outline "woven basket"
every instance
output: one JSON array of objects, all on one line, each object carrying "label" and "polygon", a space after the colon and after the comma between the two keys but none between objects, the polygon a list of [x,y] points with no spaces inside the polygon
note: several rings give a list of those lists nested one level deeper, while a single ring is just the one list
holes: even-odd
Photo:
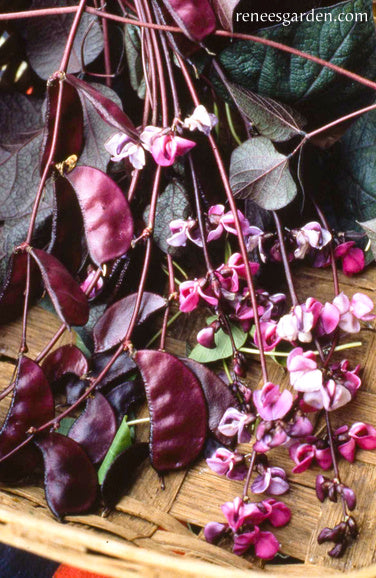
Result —
[{"label": "woven basket", "polygon": [[[376,495],[375,491],[376,453],[359,450],[354,465],[342,461],[340,467],[345,482],[356,489],[358,501],[356,517],[361,529],[360,537],[342,560],[332,560],[326,554],[329,545],[318,546],[316,539],[319,529],[339,523],[340,505],[330,503],[320,504],[314,494],[314,482],[318,471],[314,468],[300,475],[290,475],[291,490],[283,499],[293,510],[293,517],[289,525],[276,532],[282,545],[281,552],[298,560],[296,564],[266,564],[263,570],[258,562],[237,557],[228,550],[207,544],[201,536],[191,531],[191,525],[201,528],[210,520],[223,521],[219,505],[241,493],[242,483],[227,480],[211,472],[203,460],[187,471],[176,472],[166,476],[164,492],[154,470],[146,463],[130,494],[122,499],[115,510],[106,518],[96,515],[69,517],[63,524],[56,521],[46,506],[43,488],[33,486],[3,487],[0,492],[0,541],[61,562],[114,577],[137,575],[144,576],[164,576],[237,577],[269,575],[324,575],[349,572],[354,576],[376,576],[376,519]],[[376,346],[374,330],[365,330],[360,333],[363,347],[346,351],[346,358],[362,365],[363,386],[353,404],[333,414],[333,423],[363,421],[376,424]],[[11,361],[18,349],[21,329],[19,322],[0,327],[0,386],[5,387],[11,378],[14,365]],[[58,319],[36,306],[30,313],[29,340],[32,347],[28,354],[35,357],[59,326]],[[313,292],[324,301],[332,299],[333,289],[329,271],[306,270],[298,278],[298,292],[302,297]],[[190,314],[169,336],[168,349],[178,355],[186,352],[187,336],[194,336],[198,319]],[[341,276],[342,289],[349,295],[360,289],[375,299],[376,272],[374,268],[354,280]],[[287,385],[286,375],[282,368],[271,362],[269,368],[271,381]],[[271,461],[291,471],[291,462],[284,450],[274,450]],[[258,386],[259,366],[255,361],[248,374],[251,387]],[[146,425],[140,436],[147,440],[148,432]],[[5,416],[9,398],[0,409]],[[72,337],[67,334],[61,342],[71,342]]]}]

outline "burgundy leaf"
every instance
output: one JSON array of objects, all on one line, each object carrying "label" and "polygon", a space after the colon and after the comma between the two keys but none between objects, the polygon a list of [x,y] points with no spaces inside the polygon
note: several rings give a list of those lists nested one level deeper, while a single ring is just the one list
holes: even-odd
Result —
[{"label": "burgundy leaf", "polygon": [[[96,353],[105,351],[119,344],[124,338],[127,332],[137,298],[137,294],[132,294],[122,299],[110,306],[96,324],[93,330],[93,335]],[[145,292],[142,299],[141,306],[138,318],[138,324],[142,323],[152,314],[158,311],[166,306],[166,301],[160,296],[156,294]]]},{"label": "burgundy leaf", "polygon": [[223,28],[224,29],[231,32],[233,31],[233,16],[234,12],[240,1],[241,0],[212,0],[213,9],[217,16]]},{"label": "burgundy leaf", "polygon": [[137,443],[130,446],[118,455],[112,463],[107,471],[101,487],[101,491],[104,503],[107,508],[111,508],[115,506],[123,494],[125,494],[132,484],[135,477],[135,472],[139,465],[145,460],[149,453],[148,443]]},{"label": "burgundy leaf", "polygon": [[73,440],[63,435],[56,433],[50,433],[35,440],[35,444],[42,452],[45,470],[44,479],[46,498],[48,505],[55,516],[60,519],[66,515],[87,512],[93,505],[97,496],[97,476],[93,465],[83,449]]},{"label": "burgundy leaf", "polygon": [[215,15],[211,7],[209,0],[163,0],[164,4],[177,24],[186,35],[194,42],[201,42],[204,38],[215,30],[216,26],[216,20]]},{"label": "burgundy leaf", "polygon": [[218,430],[218,425],[228,407],[238,407],[238,402],[227,386],[216,374],[200,363],[191,359],[182,359],[183,363],[193,372],[201,384],[202,389],[207,402],[208,412],[208,423],[210,431],[224,444],[228,446],[231,441],[230,438],[222,435]]},{"label": "burgundy leaf", "polygon": [[111,178],[101,171],[92,167],[78,166],[72,172],[68,174],[67,178],[75,191],[82,211],[87,242],[90,255],[92,259],[97,265],[101,265],[125,254],[128,250],[131,244],[133,233],[133,220],[129,206],[120,188]]},{"label": "burgundy leaf", "polygon": [[[24,295],[26,284],[27,254],[23,253],[13,253],[9,262],[7,274],[4,285],[0,293],[0,324],[7,323],[17,318],[23,312],[24,299]],[[37,298],[42,292],[40,280],[36,265],[31,261],[31,281],[30,300]]]},{"label": "burgundy leaf", "polygon": [[106,396],[106,398],[116,412],[118,422],[121,422],[124,416],[128,414],[130,408],[144,400],[145,396],[145,391],[139,379],[125,382],[113,388]]},{"label": "burgundy leaf", "polygon": [[[105,375],[98,384],[98,390],[110,385],[112,386],[120,383],[120,379],[124,381],[124,376],[136,367],[134,362],[127,352],[124,352],[120,354]],[[91,373],[94,378],[98,377],[102,370],[106,367],[113,356],[113,352],[106,352],[102,353],[94,354],[91,359]]]},{"label": "burgundy leaf", "polygon": [[82,245],[81,240],[83,233],[83,221],[81,212],[76,195],[68,180],[58,175],[54,180],[54,201],[53,218],[51,240],[48,251],[61,261],[72,274],[76,274],[82,263]]},{"label": "burgundy leaf", "polygon": [[[81,102],[76,89],[66,82],[62,82],[61,118],[55,151],[52,160],[53,164],[62,162],[72,155],[80,156],[83,146],[83,114]],[[42,150],[43,150],[40,167],[41,174],[42,173],[48,160],[51,150],[52,140],[55,123],[59,91],[59,81],[55,80],[47,84],[47,119]]]},{"label": "burgundy leaf", "polygon": [[112,442],[116,432],[117,424],[115,414],[110,404],[101,393],[96,393],[95,397],[88,398],[86,408],[73,425],[69,432],[68,437],[80,444],[86,452],[91,460],[95,464],[101,462],[105,456]]},{"label": "burgundy leaf", "polygon": [[67,344],[58,348],[48,355],[42,364],[42,368],[47,378],[51,383],[59,379],[66,374],[74,374],[80,377],[87,374],[89,368],[87,359],[80,349],[76,346]]},{"label": "burgundy leaf", "polygon": [[62,265],[58,259],[42,250],[36,249],[32,249],[30,253],[40,270],[45,287],[50,297],[56,311],[62,321],[68,325],[75,325],[80,326],[85,325],[88,320],[89,312],[89,308],[87,298],[66,268]]},{"label": "burgundy leaf", "polygon": [[136,142],[139,142],[139,137],[134,125],[128,116],[110,99],[105,96],[90,84],[70,74],[68,74],[66,78],[67,82],[76,89],[82,97],[88,99],[95,108],[103,120],[112,126],[118,131],[123,132]]},{"label": "burgundy leaf", "polygon": [[144,381],[151,420],[150,437],[150,452],[152,464],[159,473],[188,466],[199,455],[205,442],[207,430],[207,412],[205,399],[199,382],[196,377],[179,359],[165,352],[149,350],[143,350],[136,353],[135,360],[140,369]]},{"label": "burgundy leaf", "polygon": [[[24,356],[19,362],[11,404],[4,423],[0,432],[0,457],[4,456],[14,449],[28,437],[28,430],[32,427],[36,428],[54,418],[54,403],[51,389],[42,369],[32,360]],[[36,463],[35,452],[32,447],[27,447],[6,460],[0,469],[0,480],[19,479],[30,473],[30,468]]]}]

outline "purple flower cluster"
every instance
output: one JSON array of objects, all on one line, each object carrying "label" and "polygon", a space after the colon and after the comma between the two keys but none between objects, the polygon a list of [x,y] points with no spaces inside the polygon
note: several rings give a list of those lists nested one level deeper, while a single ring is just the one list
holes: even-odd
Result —
[{"label": "purple flower cluster", "polygon": [[278,551],[280,546],[278,541],[272,532],[260,529],[261,524],[268,522],[274,527],[280,527],[285,525],[290,521],[291,515],[291,511],[284,503],[271,499],[265,500],[257,503],[249,502],[244,502],[241,498],[237,497],[231,502],[227,502],[221,506],[222,511],[227,521],[225,524],[215,522],[211,522],[207,524],[204,530],[205,537],[208,542],[213,543],[220,539],[224,534],[228,534],[232,535],[233,541],[233,553],[241,555],[253,547],[256,556],[262,559],[267,560],[272,559]]}]

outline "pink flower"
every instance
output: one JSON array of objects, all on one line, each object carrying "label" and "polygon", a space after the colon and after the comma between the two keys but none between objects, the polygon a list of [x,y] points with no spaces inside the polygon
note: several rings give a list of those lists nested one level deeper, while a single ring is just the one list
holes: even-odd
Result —
[{"label": "pink flower", "polygon": [[188,280],[181,283],[179,287],[179,307],[181,311],[186,313],[192,311],[197,307],[201,297],[208,303],[214,306],[218,306],[218,300],[214,295],[211,289],[210,285],[208,285],[205,279]]},{"label": "pink flower", "polygon": [[186,246],[187,239],[199,246],[202,247],[202,240],[198,229],[196,220],[190,218],[186,220],[180,219],[176,219],[170,222],[169,225],[172,234],[173,235],[166,240],[168,244],[175,247]]},{"label": "pink flower", "polygon": [[334,298],[333,303],[340,313],[339,327],[344,331],[351,333],[356,333],[360,331],[360,325],[359,321],[369,321],[375,318],[375,315],[371,313],[374,307],[372,300],[367,295],[360,293],[355,293],[351,300],[342,292]]},{"label": "pink flower", "polygon": [[376,448],[376,429],[372,425],[359,422],[355,422],[351,427],[348,433],[350,438],[354,439],[356,443],[361,449],[370,450]]},{"label": "pink flower", "polygon": [[314,325],[315,317],[314,313],[305,306],[299,305],[293,307],[290,313],[284,316],[278,321],[277,332],[280,338],[292,342],[294,342],[298,340],[304,343],[312,341],[312,336],[311,331]]},{"label": "pink flower", "polygon": [[259,414],[264,420],[270,421],[282,419],[291,408],[293,399],[292,394],[287,390],[285,390],[281,393],[278,386],[268,381],[261,390],[254,391],[253,396],[253,400]]},{"label": "pink flower", "polygon": [[320,250],[330,242],[332,238],[330,232],[323,228],[321,226],[317,221],[308,223],[296,232],[295,236],[298,247],[294,252],[295,259],[303,259],[310,247]]},{"label": "pink flower", "polygon": [[287,367],[290,374],[290,382],[293,386],[295,390],[303,392],[318,391],[321,387],[323,378],[321,370],[317,369],[316,354],[312,351],[304,352],[302,348],[295,348],[290,353],[287,359]]},{"label": "pink flower", "polygon": [[247,469],[244,463],[244,456],[233,452],[225,448],[222,447],[217,449],[211,457],[206,459],[207,465],[215,472],[220,475],[226,475],[229,479],[244,480],[247,473]]},{"label": "pink flower", "polygon": [[274,447],[277,447],[286,444],[290,441],[290,438],[283,427],[281,426],[280,422],[276,422],[262,421],[258,426],[256,430],[256,438],[257,440],[254,446],[254,450],[260,453],[264,453],[268,451]]},{"label": "pink flower", "polygon": [[164,130],[157,127],[147,126],[140,136],[142,142],[145,149],[150,151],[156,163],[161,166],[170,166],[174,164],[176,157],[184,155],[192,149],[197,144],[194,142],[171,133],[165,134]]},{"label": "pink flower", "polygon": [[279,549],[280,545],[276,537],[270,532],[260,531],[257,525],[253,531],[244,533],[236,536],[234,540],[234,545],[233,552],[238,555],[242,555],[248,550],[251,545],[254,545],[256,556],[261,559],[268,560],[274,558]]},{"label": "pink flower", "polygon": [[339,324],[340,319],[340,315],[339,311],[336,306],[332,304],[327,302],[321,310],[316,327],[316,332],[318,336],[327,335],[331,334],[335,330]]},{"label": "pink flower", "polygon": [[215,347],[215,332],[214,327],[210,326],[204,328],[199,331],[197,335],[197,339],[198,343],[204,347],[211,349]]},{"label": "pink flower", "polygon": [[232,437],[237,434],[238,443],[245,443],[249,441],[251,436],[245,427],[255,421],[255,417],[251,414],[246,414],[241,412],[235,408],[228,408],[222,418],[219,424],[218,429],[222,434],[228,437]]},{"label": "pink flower", "polygon": [[289,484],[287,480],[286,472],[282,468],[276,467],[268,467],[264,469],[263,473],[258,476],[257,477],[252,484],[251,489],[253,493],[266,493],[270,495],[281,495],[285,493],[289,490]]},{"label": "pink flower", "polygon": [[218,540],[228,527],[228,526],[229,525],[220,523],[214,522],[210,522],[205,526],[204,530],[204,534],[206,541],[210,543],[214,543]]},{"label": "pink flower", "polygon": [[358,273],[363,270],[365,265],[365,261],[364,252],[359,248],[355,248],[355,241],[349,241],[339,245],[335,248],[334,255],[336,259],[340,258],[342,261],[342,268],[344,273],[349,276]]},{"label": "pink flower", "polygon": [[[237,235],[234,216],[232,211],[225,213],[225,206],[220,204],[211,206],[208,212],[208,218],[210,225],[216,227],[209,232],[207,239],[208,242],[219,239],[225,230],[233,235]],[[238,209],[237,213],[243,235],[248,236],[251,230],[249,223],[245,216]]]},{"label": "pink flower", "polygon": [[332,411],[337,409],[347,404],[352,399],[352,395],[348,389],[342,385],[337,383],[333,379],[329,379],[324,385],[322,389],[322,404],[324,408],[328,411]]},{"label": "pink flower", "polygon": [[[227,502],[221,506],[222,511],[227,520],[229,527],[236,533],[245,523],[258,524],[268,518],[272,510],[270,506],[267,508],[260,508],[258,504],[250,502],[251,503],[245,503],[240,497],[236,497],[232,502]],[[260,505],[264,505],[262,501]]]},{"label": "pink flower", "polygon": [[143,168],[145,164],[145,153],[143,147],[139,144],[135,143],[125,134],[120,132],[113,135],[104,143],[104,147],[111,156],[111,160],[114,162],[118,162],[126,158],[128,158],[133,167],[139,170]]},{"label": "pink flower", "polygon": [[291,512],[288,506],[282,502],[276,500],[271,498],[262,502],[263,506],[271,506],[271,511],[268,517],[268,521],[275,527],[281,527],[285,525],[290,522],[291,516]]},{"label": "pink flower", "polygon": [[[278,344],[281,340],[281,339],[277,332],[277,322],[273,321],[260,322],[261,338],[264,351],[270,351],[274,349]],[[257,335],[255,332],[254,339],[255,343],[258,348],[260,348],[260,344],[259,344]]]},{"label": "pink flower", "polygon": [[301,473],[308,469],[312,463],[315,457],[315,447],[310,444],[305,443],[303,444],[296,444],[290,447],[289,452],[291,459],[295,462],[296,466],[292,470],[293,473]]}]

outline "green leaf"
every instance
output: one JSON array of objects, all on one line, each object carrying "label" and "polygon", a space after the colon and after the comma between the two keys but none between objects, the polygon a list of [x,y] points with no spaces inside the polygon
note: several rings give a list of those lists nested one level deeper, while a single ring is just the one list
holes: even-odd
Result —
[{"label": "green leaf", "polygon": [[[203,347],[199,344],[196,345],[188,357],[201,363],[208,363],[231,357],[233,353],[230,338],[221,328],[215,333],[215,347],[211,349]],[[232,335],[237,349],[243,347],[247,339],[247,334],[240,328],[231,324]]]},{"label": "green leaf", "polygon": [[278,210],[289,204],[295,197],[297,193],[297,187],[290,173],[288,166],[288,157],[278,153],[269,139],[261,136],[246,141],[232,152],[230,171],[230,184],[236,197],[244,199],[251,199],[264,209],[271,210]]},{"label": "green leaf", "polygon": [[331,175],[333,184],[330,198],[324,199],[332,203],[327,212],[333,227],[337,230],[347,231],[352,230],[361,230],[358,223],[367,227],[367,221],[369,230],[372,226],[372,222],[376,217],[376,110],[364,115],[355,122],[336,146],[333,157],[329,157],[330,162],[325,168],[323,179],[327,181],[327,175]]},{"label": "green leaf", "polygon": [[[370,247],[372,255],[368,255],[368,251],[365,258],[370,257],[367,261],[367,264],[373,261],[376,257],[376,218],[375,218],[365,222],[359,222],[359,223],[366,233],[370,241]],[[373,259],[372,257],[373,254]]]},{"label": "green leaf", "polygon": [[[168,224],[175,219],[184,219],[189,215],[190,207],[185,188],[183,184],[177,180],[173,180],[166,188],[159,198],[157,203],[154,233],[154,240],[163,252],[173,252],[174,248],[167,244],[166,239],[171,236],[171,231]],[[144,213],[144,221],[148,221],[150,206],[148,206]]]},{"label": "green leaf", "polygon": [[71,428],[73,424],[76,420],[76,418],[68,417],[61,419],[57,433],[59,433],[66,436]]},{"label": "green leaf", "polygon": [[265,137],[277,142],[286,141],[297,135],[302,133],[301,129],[304,125],[305,121],[301,115],[290,107],[282,104],[275,100],[261,96],[240,86],[230,83],[227,87],[231,94],[237,106],[241,111],[256,128],[259,133]]},{"label": "green leaf", "polygon": [[146,87],[144,80],[144,76],[141,52],[141,41],[139,29],[136,26],[128,25],[124,27],[124,42],[129,74],[129,78],[131,86],[138,94],[139,98],[145,99]]},{"label": "green leaf", "polygon": [[[277,99],[287,104],[301,104],[305,112],[327,119],[337,117],[368,101],[372,94],[370,90],[318,64],[288,53],[248,41],[239,41],[232,43],[220,53],[219,60],[229,80],[261,95]],[[282,43],[321,58],[371,79],[376,78],[376,39],[372,11],[372,0],[353,0],[330,7],[314,9],[314,21],[291,22],[288,26],[280,24],[259,32],[258,36]],[[367,21],[356,20],[354,15],[348,22],[337,19],[341,15],[356,14],[367,13]]]},{"label": "green leaf", "polygon": [[115,459],[118,455],[132,444],[131,431],[127,423],[127,416],[125,416],[105,457],[98,471],[98,480],[101,485],[110,466]]}]

